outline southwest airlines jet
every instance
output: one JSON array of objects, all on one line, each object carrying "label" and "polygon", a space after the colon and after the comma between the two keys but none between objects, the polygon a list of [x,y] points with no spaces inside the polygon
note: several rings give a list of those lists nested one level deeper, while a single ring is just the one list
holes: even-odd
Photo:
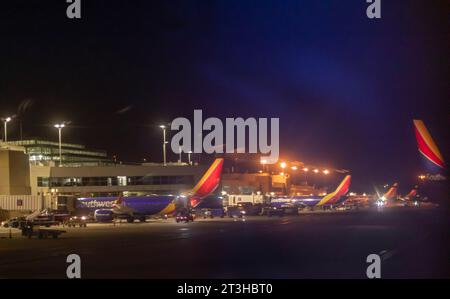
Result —
[{"label": "southwest airlines jet", "polygon": [[335,191],[328,194],[324,196],[295,196],[282,198],[272,199],[271,204],[274,207],[299,206],[307,206],[311,207],[316,206],[328,206],[343,203],[346,199],[345,195],[348,191],[350,186],[351,180],[351,176],[347,175],[340,184]]},{"label": "southwest airlines jet", "polygon": [[187,202],[191,207],[195,207],[206,197],[216,190],[220,182],[222,168],[224,159],[216,159],[197,184],[193,189],[179,196],[169,195],[155,195],[131,197],[118,197],[79,198],[77,201],[77,207],[78,209],[93,213],[97,221],[112,221],[113,217],[126,218],[128,222],[132,222],[137,219],[144,222],[148,216],[162,216],[171,214],[175,212],[177,202]]},{"label": "southwest airlines jet", "polygon": [[[416,137],[417,145],[419,151],[425,159],[426,163],[426,169],[437,174],[427,174],[426,178],[429,180],[444,180],[445,178],[441,173],[446,167],[443,157],[434,141],[422,120],[413,120],[415,137]],[[392,187],[382,196],[381,196],[377,202],[378,205],[383,205],[391,201],[390,204],[392,204],[394,200],[398,199],[404,202],[416,202],[420,198],[418,195],[418,186],[416,186],[406,195],[402,197],[398,195],[397,188],[398,184],[394,183]]]}]

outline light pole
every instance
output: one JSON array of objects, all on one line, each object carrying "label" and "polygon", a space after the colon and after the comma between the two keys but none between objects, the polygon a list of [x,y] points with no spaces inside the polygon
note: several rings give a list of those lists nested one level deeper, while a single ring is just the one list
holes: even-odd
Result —
[{"label": "light pole", "polygon": [[160,127],[163,131],[163,158],[164,162],[163,165],[165,166],[167,165],[166,160],[166,142],[167,144],[166,139],[166,127],[165,125],[161,125]]},{"label": "light pole", "polygon": [[192,151],[189,151],[188,154],[188,161],[189,165],[193,164],[191,162],[191,157]]},{"label": "light pole", "polygon": [[3,119],[4,125],[4,140],[6,144],[7,141],[7,123],[11,121],[11,117],[8,117]]},{"label": "light pole", "polygon": [[62,146],[61,142],[62,138],[62,130],[65,126],[65,124],[63,123],[59,124],[55,124],[54,127],[58,129],[59,143],[59,165],[61,168],[62,164]]}]

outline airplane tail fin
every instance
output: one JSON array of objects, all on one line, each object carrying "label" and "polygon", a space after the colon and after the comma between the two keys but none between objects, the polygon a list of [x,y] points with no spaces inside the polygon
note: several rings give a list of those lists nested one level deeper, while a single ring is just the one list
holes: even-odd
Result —
[{"label": "airplane tail fin", "polygon": [[424,123],[422,120],[413,120],[414,125],[417,144],[419,152],[428,160],[437,166],[441,168],[445,168],[445,163],[443,158],[437,146],[433,140]]},{"label": "airplane tail fin", "polygon": [[317,205],[320,206],[326,204],[331,204],[336,202],[343,196],[348,192],[350,186],[351,180],[351,175],[347,175],[340,184],[335,191],[326,195]]},{"label": "airplane tail fin", "polygon": [[418,192],[418,187],[416,184],[413,189],[404,197],[407,199],[411,199],[417,196]]},{"label": "airplane tail fin", "polygon": [[194,207],[198,205],[202,199],[206,197],[212,193],[219,186],[224,159],[222,158],[217,158],[196,185],[193,189],[189,191],[186,195],[189,198],[191,206]]},{"label": "airplane tail fin", "polygon": [[398,183],[394,183],[391,187],[383,196],[384,199],[391,199],[397,196]]},{"label": "airplane tail fin", "polygon": [[123,200],[122,196],[119,196],[113,203],[113,207],[117,207],[122,205],[123,201]]}]

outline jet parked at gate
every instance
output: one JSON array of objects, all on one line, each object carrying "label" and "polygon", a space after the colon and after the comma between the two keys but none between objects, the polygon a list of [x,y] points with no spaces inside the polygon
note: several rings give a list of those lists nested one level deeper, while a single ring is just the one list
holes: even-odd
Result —
[{"label": "jet parked at gate", "polygon": [[115,217],[127,219],[128,222],[132,222],[137,219],[143,222],[148,216],[164,216],[169,215],[175,212],[177,202],[186,203],[191,207],[197,206],[202,200],[215,191],[220,182],[223,163],[224,159],[216,159],[197,184],[193,189],[179,196],[171,195],[156,195],[129,197],[118,197],[80,198],[77,202],[77,207],[82,210],[93,212],[94,216],[97,221],[110,221]]},{"label": "jet parked at gate", "polygon": [[292,207],[299,206],[297,207],[306,206],[312,207],[315,206],[329,206],[333,205],[342,204],[348,198],[345,196],[349,189],[351,181],[351,176],[347,175],[340,184],[335,191],[325,195],[326,196],[296,196],[272,199],[271,204],[274,207],[285,207],[292,206]]}]

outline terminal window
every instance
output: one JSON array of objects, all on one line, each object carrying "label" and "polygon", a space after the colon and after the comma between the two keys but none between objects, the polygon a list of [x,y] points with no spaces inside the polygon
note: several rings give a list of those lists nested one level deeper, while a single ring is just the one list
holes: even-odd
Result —
[{"label": "terminal window", "polygon": [[43,177],[37,177],[37,187],[54,187],[99,186],[128,186],[137,185],[135,186],[144,185],[192,185],[194,182],[194,177],[189,175],[185,176],[133,176],[103,177],[59,177],[55,178]]}]

